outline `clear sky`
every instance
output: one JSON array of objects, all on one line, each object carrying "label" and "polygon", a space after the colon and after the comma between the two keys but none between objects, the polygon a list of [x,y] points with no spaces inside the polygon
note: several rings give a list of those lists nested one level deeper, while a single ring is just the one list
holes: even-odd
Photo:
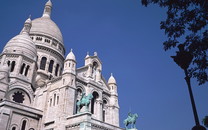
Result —
[{"label": "clear sky", "polygon": [[[72,47],[77,60],[78,67],[84,66],[84,59],[88,50],[92,56],[94,51],[97,51],[100,58],[103,64],[103,69],[102,73],[107,80],[112,72],[117,81],[119,94],[120,116],[120,123],[123,128],[123,121],[126,117],[128,112],[138,113],[139,117],[137,123],[138,130],[190,130],[194,125],[194,120],[187,86],[185,83],[183,71],[174,63],[170,56],[176,54],[172,51],[164,52],[162,43],[166,38],[163,30],[160,30],[160,21],[166,18],[165,12],[167,11],[156,6],[144,7],[140,4],[140,0],[52,0],[53,4],[52,18],[57,24],[62,32],[67,55]],[[1,0],[0,9],[0,49],[2,50],[5,45],[9,40],[20,32],[26,19],[31,14],[33,19],[41,17],[46,0]],[[196,83],[192,80],[193,91],[198,111],[200,122],[205,115],[208,115],[208,84],[198,87]]]}]

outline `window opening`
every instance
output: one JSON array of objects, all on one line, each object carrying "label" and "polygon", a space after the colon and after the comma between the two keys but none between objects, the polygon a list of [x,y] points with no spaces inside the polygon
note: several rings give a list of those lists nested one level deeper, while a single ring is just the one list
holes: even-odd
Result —
[{"label": "window opening", "polygon": [[28,71],[30,67],[28,64],[25,71],[25,76],[27,76],[28,72]]},{"label": "window opening", "polygon": [[60,64],[57,64],[55,72],[55,76],[57,76],[58,75],[59,65]]},{"label": "window opening", "polygon": [[40,65],[40,69],[45,70],[46,63],[47,59],[46,57],[42,57]]},{"label": "window opening", "polygon": [[53,67],[54,61],[52,60],[50,60],[48,71],[51,73],[53,72]]},{"label": "window opening", "polygon": [[56,94],[54,94],[54,101],[53,106],[55,106],[56,96]]},{"label": "window opening", "polygon": [[11,66],[11,72],[13,72],[15,67],[15,61],[12,61]]},{"label": "window opening", "polygon": [[18,92],[16,92],[11,96],[13,97],[13,101],[17,102],[18,103],[23,103],[24,99],[24,96],[22,92],[16,91]]},{"label": "window opening", "polygon": [[24,74],[23,73],[25,67],[25,63],[23,63],[20,70],[20,74]]},{"label": "window opening", "polygon": [[21,130],[25,130],[26,126],[26,121],[25,119],[22,123],[22,125]]},{"label": "window opening", "polygon": [[98,93],[97,92],[93,92],[93,97],[91,101],[91,113],[94,114],[95,110],[94,112],[95,108],[95,102],[98,97]]}]

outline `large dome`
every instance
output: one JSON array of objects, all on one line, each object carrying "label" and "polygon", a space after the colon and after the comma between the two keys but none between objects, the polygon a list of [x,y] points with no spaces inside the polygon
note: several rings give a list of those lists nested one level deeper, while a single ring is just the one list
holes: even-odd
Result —
[{"label": "large dome", "polygon": [[25,55],[31,58],[32,59],[36,60],[37,56],[37,50],[35,45],[31,38],[30,38],[28,34],[22,34],[18,35],[14,37],[8,42],[4,48],[3,52],[6,53],[24,54]]},{"label": "large dome", "polygon": [[35,19],[32,22],[32,27],[30,31],[30,34],[41,34],[45,35],[44,34],[53,37],[51,38],[56,38],[58,40],[63,44],[63,41],[62,34],[58,26],[48,17],[43,17]]}]

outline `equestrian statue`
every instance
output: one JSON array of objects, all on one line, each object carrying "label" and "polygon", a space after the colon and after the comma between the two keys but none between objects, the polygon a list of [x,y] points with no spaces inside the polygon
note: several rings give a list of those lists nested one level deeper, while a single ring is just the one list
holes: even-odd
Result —
[{"label": "equestrian statue", "polygon": [[[137,121],[138,116],[135,112],[135,114],[133,114],[130,112],[129,111],[128,116],[124,121],[124,123],[126,130],[136,129],[136,124],[135,126],[136,123],[136,119]],[[130,123],[131,125],[131,129],[128,129],[127,127]]]},{"label": "equestrian statue", "polygon": [[86,93],[83,93],[81,99],[76,103],[77,107],[77,112],[80,113],[81,108],[84,106],[86,106],[86,111],[89,111],[89,106],[90,102],[93,97],[93,95],[92,94],[88,94],[86,97]]}]

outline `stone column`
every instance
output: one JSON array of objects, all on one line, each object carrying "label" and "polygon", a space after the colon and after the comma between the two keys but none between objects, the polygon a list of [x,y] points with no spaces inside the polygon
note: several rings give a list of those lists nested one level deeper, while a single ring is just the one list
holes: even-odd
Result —
[{"label": "stone column", "polygon": [[47,59],[45,68],[45,72],[49,73],[48,72],[48,69],[50,61]]},{"label": "stone column", "polygon": [[102,121],[103,114],[102,109],[102,100],[97,100],[96,103],[96,109],[97,107],[96,111],[97,119],[101,121]]},{"label": "stone column", "polygon": [[[23,57],[22,59],[22,55],[21,57],[20,55],[15,64],[15,68],[14,69],[15,75],[19,74],[19,72],[23,62],[22,61]],[[23,74],[24,74],[24,73],[23,72]]]},{"label": "stone column", "polygon": [[87,76],[87,77],[91,77],[92,75],[92,69],[91,65],[88,65]]},{"label": "stone column", "polygon": [[35,69],[35,62],[33,62],[30,67],[28,71],[29,78],[31,82],[32,82],[34,74],[36,73],[34,73]]}]

